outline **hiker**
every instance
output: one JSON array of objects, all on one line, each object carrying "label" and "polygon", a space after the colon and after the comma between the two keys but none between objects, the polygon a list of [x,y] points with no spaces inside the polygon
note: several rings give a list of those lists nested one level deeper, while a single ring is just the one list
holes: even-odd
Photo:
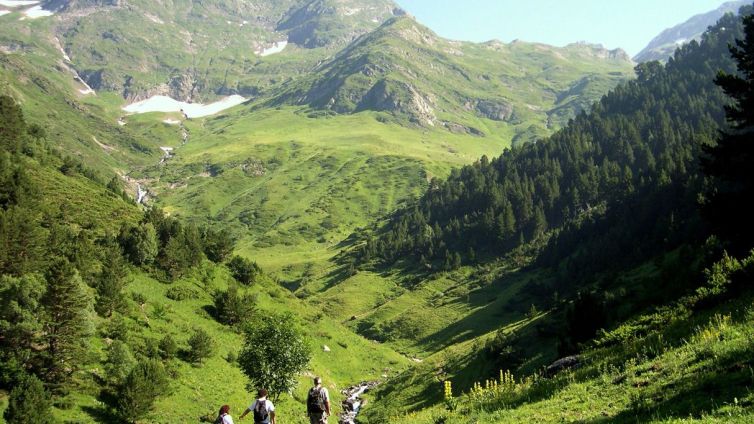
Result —
[{"label": "hiker", "polygon": [[218,416],[219,417],[215,420],[215,424],[234,424],[234,422],[232,418],[229,413],[230,409],[229,405],[224,405],[220,408]]},{"label": "hiker", "polygon": [[240,415],[239,419],[243,419],[248,413],[253,413],[254,421],[255,424],[276,424],[275,415],[275,409],[273,403],[267,399],[268,393],[266,389],[258,389],[257,398],[252,405],[247,408],[242,415]]},{"label": "hiker", "polygon": [[331,415],[330,404],[330,399],[328,391],[325,387],[322,386],[322,379],[319,377],[314,377],[314,386],[309,391],[307,399],[307,413],[310,419],[310,424],[327,424],[327,418]]}]

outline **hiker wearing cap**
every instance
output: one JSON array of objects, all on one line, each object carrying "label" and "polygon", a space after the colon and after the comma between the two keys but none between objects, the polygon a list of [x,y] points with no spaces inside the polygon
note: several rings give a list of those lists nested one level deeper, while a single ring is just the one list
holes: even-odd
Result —
[{"label": "hiker wearing cap", "polygon": [[322,381],[320,377],[314,377],[314,386],[309,391],[307,399],[307,412],[311,424],[327,424],[327,418],[331,415],[329,393],[322,385]]},{"label": "hiker wearing cap", "polygon": [[252,405],[248,407],[246,411],[238,418],[243,419],[248,413],[253,413],[254,421],[255,424],[276,424],[275,415],[275,408],[272,402],[268,398],[267,400],[268,393],[266,389],[259,389],[257,396],[257,398]]}]

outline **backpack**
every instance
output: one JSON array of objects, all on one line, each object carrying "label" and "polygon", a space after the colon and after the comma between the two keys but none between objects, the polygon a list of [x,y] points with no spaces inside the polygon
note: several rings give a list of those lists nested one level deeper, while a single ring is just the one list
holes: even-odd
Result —
[{"label": "backpack", "polygon": [[307,412],[311,414],[321,414],[325,412],[325,404],[324,393],[322,389],[312,388],[309,392],[307,400]]},{"label": "backpack", "polygon": [[254,417],[254,423],[261,423],[267,420],[269,414],[266,407],[266,401],[262,400],[257,400],[257,404],[253,411]]},{"label": "backpack", "polygon": [[224,416],[226,415],[218,415],[218,416],[214,422],[214,424],[224,424]]}]

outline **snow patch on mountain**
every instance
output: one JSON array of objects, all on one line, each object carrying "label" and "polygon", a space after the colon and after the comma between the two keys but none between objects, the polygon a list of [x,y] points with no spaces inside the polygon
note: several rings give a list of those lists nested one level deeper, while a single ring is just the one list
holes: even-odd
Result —
[{"label": "snow patch on mountain", "polygon": [[[43,9],[42,6],[38,5],[26,10],[23,12],[26,18],[33,19],[44,17],[48,17],[54,15],[54,12],[47,10]],[[23,19],[25,18],[20,18]]]},{"label": "snow patch on mountain", "polygon": [[28,6],[35,5],[39,3],[39,1],[35,1],[13,0],[0,0],[0,4],[1,6],[12,7],[10,8],[15,7]]},{"label": "snow patch on mountain", "polygon": [[263,57],[279,53],[283,51],[286,47],[288,45],[288,41],[282,41],[274,43],[272,47],[260,50],[255,51],[255,55],[256,54]]},{"label": "snow patch on mountain", "polygon": [[238,105],[249,100],[239,95],[233,95],[216,102],[208,104],[193,103],[181,102],[170,97],[158,95],[138,102],[133,103],[123,108],[124,111],[131,113],[168,112],[182,112],[189,118],[196,118],[208,116],[216,114],[222,111]]}]

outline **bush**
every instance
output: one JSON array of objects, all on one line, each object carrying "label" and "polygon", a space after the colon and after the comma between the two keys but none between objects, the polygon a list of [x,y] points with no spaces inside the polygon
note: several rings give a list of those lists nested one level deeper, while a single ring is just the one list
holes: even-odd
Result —
[{"label": "bush", "polygon": [[175,301],[179,301],[198,298],[199,294],[196,290],[190,287],[184,286],[175,286],[168,289],[166,293],[167,298]]},{"label": "bush", "polygon": [[216,315],[219,322],[228,325],[235,325],[240,324],[252,318],[256,310],[256,296],[247,294],[240,294],[237,286],[231,285],[226,291],[222,291],[217,293],[214,298],[214,303]]},{"label": "bush", "polygon": [[233,258],[229,261],[227,265],[233,277],[240,283],[246,285],[253,284],[256,280],[257,276],[261,273],[261,268],[254,262],[248,259],[238,256],[233,256]]},{"label": "bush", "polygon": [[148,360],[138,364],[129,372],[124,381],[120,386],[117,395],[117,411],[121,418],[126,422],[133,423],[145,417],[153,407],[154,403],[158,397],[165,394],[169,388],[168,375],[160,362],[152,360]]},{"label": "bush", "polygon": [[176,342],[169,333],[163,337],[163,338],[159,343],[159,349],[160,355],[163,359],[167,360],[171,359],[175,357],[178,351],[178,346]]},{"label": "bush", "polygon": [[13,389],[10,394],[8,406],[3,415],[5,421],[9,423],[28,424],[48,424],[56,422],[51,413],[52,402],[42,383],[37,377],[33,376],[25,376]]},{"label": "bush", "polygon": [[201,329],[196,329],[193,335],[188,339],[189,349],[187,353],[187,359],[193,363],[200,363],[205,359],[209,357],[213,354],[214,342],[211,336],[205,331]]}]

